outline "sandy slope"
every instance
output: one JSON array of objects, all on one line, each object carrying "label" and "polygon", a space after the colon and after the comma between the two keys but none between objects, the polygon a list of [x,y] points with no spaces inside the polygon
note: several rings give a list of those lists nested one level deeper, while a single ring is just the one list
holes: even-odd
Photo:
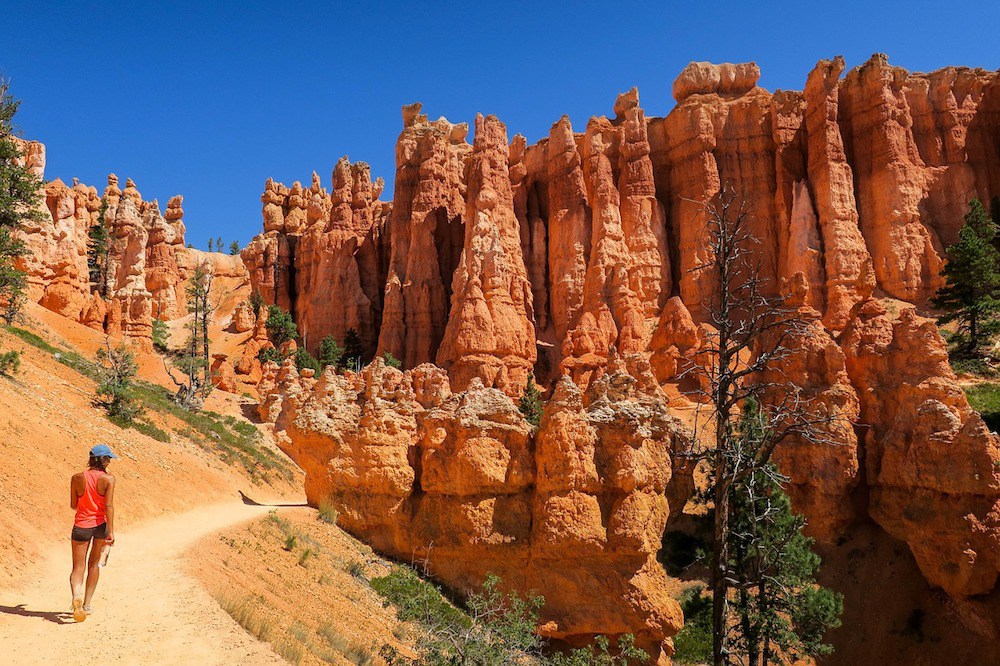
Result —
[{"label": "sandy slope", "polygon": [[83,623],[75,624],[67,611],[70,597],[68,581],[70,562],[69,543],[52,550],[31,569],[30,582],[18,590],[0,592],[0,648],[4,663],[27,664],[151,663],[162,664],[285,664],[267,645],[251,637],[227,615],[197,581],[185,574],[181,554],[204,536],[266,513],[270,507],[248,506],[236,500],[183,513],[164,516],[118,534],[108,567],[104,570],[94,601],[95,613]]}]

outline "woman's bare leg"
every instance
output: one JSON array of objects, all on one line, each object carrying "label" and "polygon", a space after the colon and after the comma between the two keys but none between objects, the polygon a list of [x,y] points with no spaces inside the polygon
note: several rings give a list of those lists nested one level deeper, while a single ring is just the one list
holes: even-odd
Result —
[{"label": "woman's bare leg", "polygon": [[73,564],[70,579],[71,589],[71,593],[74,598],[84,595],[84,579],[87,566],[87,549],[90,542],[76,541],[71,541],[72,547],[72,558]]},{"label": "woman's bare leg", "polygon": [[102,550],[105,544],[105,539],[98,539],[94,538],[87,567],[86,590],[84,605],[89,606],[98,582],[100,574],[100,567],[98,566],[100,559]]}]

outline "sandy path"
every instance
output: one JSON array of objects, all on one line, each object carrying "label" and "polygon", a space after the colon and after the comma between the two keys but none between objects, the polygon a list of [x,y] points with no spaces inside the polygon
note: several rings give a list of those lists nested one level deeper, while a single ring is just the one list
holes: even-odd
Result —
[{"label": "sandy path", "polygon": [[109,563],[102,573],[93,604],[96,611],[84,623],[74,623],[68,609],[70,596],[68,578],[71,560],[69,542],[50,552],[29,574],[35,582],[15,591],[0,590],[0,653],[4,664],[82,664],[103,663],[138,664],[285,664],[268,645],[251,637],[222,610],[208,592],[184,572],[180,555],[201,537],[266,513],[270,507],[250,506],[236,501],[154,519],[127,532],[119,532]]}]

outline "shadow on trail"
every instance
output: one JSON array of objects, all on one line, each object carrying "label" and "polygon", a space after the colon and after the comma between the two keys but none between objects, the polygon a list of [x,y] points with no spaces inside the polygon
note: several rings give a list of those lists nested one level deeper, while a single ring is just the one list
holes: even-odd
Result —
[{"label": "shadow on trail", "polygon": [[282,507],[308,507],[308,503],[290,503],[268,504],[260,503],[254,500],[241,491],[238,491],[243,504],[251,506],[268,507],[273,507],[277,508]]},{"label": "shadow on trail", "polygon": [[19,604],[15,606],[8,606],[0,605],[0,613],[33,618],[39,618],[57,624],[76,624],[72,617],[72,613],[65,611],[36,611],[25,608],[25,604]]}]

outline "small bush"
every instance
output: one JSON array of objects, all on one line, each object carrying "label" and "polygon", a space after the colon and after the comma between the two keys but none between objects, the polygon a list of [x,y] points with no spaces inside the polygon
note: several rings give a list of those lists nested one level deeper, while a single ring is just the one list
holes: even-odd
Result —
[{"label": "small bush", "polygon": [[710,662],[712,658],[712,597],[702,595],[703,587],[698,586],[687,589],[681,598],[680,602],[684,615],[684,627],[674,638],[675,653],[673,657],[674,661],[680,664],[700,664]]},{"label": "small bush", "polygon": [[971,358],[954,358],[950,359],[950,364],[954,372],[959,375],[967,375],[985,378],[994,378],[998,376],[997,370],[991,367],[987,359],[980,357],[975,357]]},{"label": "small bush", "polygon": [[389,352],[387,351],[383,353],[383,359],[386,366],[398,369],[400,369],[403,363]]},{"label": "small bush", "polygon": [[467,627],[472,623],[466,615],[445,599],[441,592],[435,585],[420,578],[411,568],[401,565],[396,565],[387,576],[374,578],[370,581],[372,588],[385,599],[386,605],[393,604],[396,608],[398,618],[403,621],[415,620],[425,624],[447,627]]},{"label": "small bush", "polygon": [[258,352],[257,359],[263,364],[270,362],[281,364],[284,360],[279,350],[274,347],[267,347],[262,349]]},{"label": "small bush", "polygon": [[309,368],[315,371],[316,375],[322,371],[320,363],[307,351],[305,347],[299,347],[295,353],[295,364],[299,371]]},{"label": "small bush", "polygon": [[134,394],[133,389],[138,368],[133,354],[123,345],[112,348],[109,343],[106,347],[98,350],[98,357],[103,365],[100,370],[100,382],[97,388],[96,403],[105,408],[109,416],[124,422],[132,422],[144,412],[144,408]]},{"label": "small bush", "polygon": [[21,363],[20,353],[16,351],[10,351],[8,352],[0,353],[0,375],[11,377],[19,372]]},{"label": "small bush", "polygon": [[357,579],[362,580],[366,580],[365,570],[363,564],[356,560],[350,563],[347,568],[348,572]]},{"label": "small bush", "polygon": [[983,383],[967,387],[965,391],[970,404],[982,417],[991,430],[995,432],[1000,431],[1000,384],[994,383]]},{"label": "small bush", "polygon": [[321,521],[328,524],[336,525],[339,517],[339,511],[328,501],[324,501],[319,504],[317,517]]},{"label": "small bush", "polygon": [[283,548],[285,550],[290,552],[293,551],[296,546],[297,542],[297,538],[295,534],[290,534],[286,536],[285,542]]},{"label": "small bush", "polygon": [[307,562],[314,554],[310,548],[305,548],[300,555],[298,562],[299,565],[305,567]]}]

